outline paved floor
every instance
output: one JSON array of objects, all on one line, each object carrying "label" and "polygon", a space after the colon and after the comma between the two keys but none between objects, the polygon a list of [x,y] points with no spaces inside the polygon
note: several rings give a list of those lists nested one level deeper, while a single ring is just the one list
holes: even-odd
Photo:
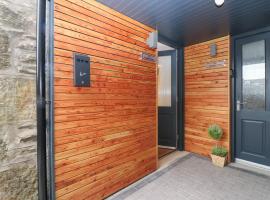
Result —
[{"label": "paved floor", "polygon": [[209,160],[193,154],[188,154],[166,167],[149,176],[128,188],[107,199],[112,200],[189,200],[266,200],[270,200],[270,173],[269,176],[240,169],[233,167],[227,167],[223,169],[213,166]]}]

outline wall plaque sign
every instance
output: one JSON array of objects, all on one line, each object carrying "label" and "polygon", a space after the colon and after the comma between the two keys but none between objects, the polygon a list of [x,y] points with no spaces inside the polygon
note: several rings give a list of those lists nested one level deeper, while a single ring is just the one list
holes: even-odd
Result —
[{"label": "wall plaque sign", "polygon": [[156,62],[157,59],[155,58],[157,57],[144,52],[142,52],[140,56],[140,59],[145,61]]},{"label": "wall plaque sign", "polygon": [[220,61],[214,61],[206,63],[205,66],[207,68],[219,68],[227,66],[226,65],[226,60],[222,60]]}]

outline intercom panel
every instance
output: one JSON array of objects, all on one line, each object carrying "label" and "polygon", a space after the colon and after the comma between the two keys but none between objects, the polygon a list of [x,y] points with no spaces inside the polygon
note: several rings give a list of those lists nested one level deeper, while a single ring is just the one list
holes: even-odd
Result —
[{"label": "intercom panel", "polygon": [[79,87],[90,87],[90,57],[87,55],[80,54],[76,53],[74,53],[74,86]]}]

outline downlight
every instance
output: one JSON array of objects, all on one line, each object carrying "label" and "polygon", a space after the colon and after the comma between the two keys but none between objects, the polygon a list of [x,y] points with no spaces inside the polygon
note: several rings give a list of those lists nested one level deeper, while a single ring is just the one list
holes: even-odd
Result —
[{"label": "downlight", "polygon": [[224,0],[215,0],[215,3],[217,7],[221,7],[224,3]]}]

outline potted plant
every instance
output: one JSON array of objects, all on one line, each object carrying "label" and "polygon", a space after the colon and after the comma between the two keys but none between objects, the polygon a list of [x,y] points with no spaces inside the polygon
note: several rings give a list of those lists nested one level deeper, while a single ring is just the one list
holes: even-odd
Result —
[{"label": "potted plant", "polygon": [[208,129],[208,133],[211,138],[215,140],[216,140],[216,144],[212,149],[211,156],[213,164],[219,167],[224,167],[226,163],[227,157],[228,152],[226,148],[223,147],[218,145],[218,143],[221,139],[223,135],[223,131],[222,131],[221,127],[215,124],[213,125],[211,125]]}]

